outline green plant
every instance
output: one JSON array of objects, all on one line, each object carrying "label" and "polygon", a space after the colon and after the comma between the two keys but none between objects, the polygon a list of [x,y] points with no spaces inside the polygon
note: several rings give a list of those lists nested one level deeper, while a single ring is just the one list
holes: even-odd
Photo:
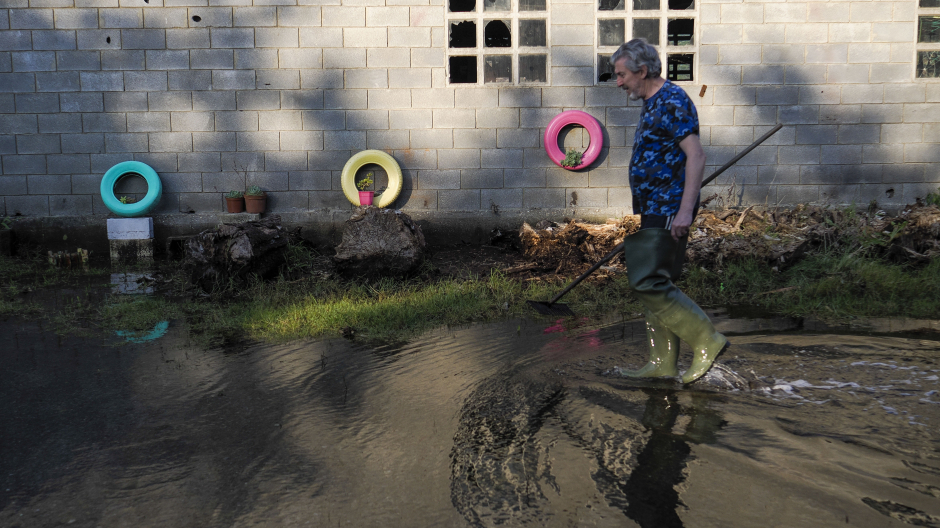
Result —
[{"label": "green plant", "polygon": [[940,188],[938,188],[938,193],[928,193],[925,199],[926,204],[931,204],[940,207]]},{"label": "green plant", "polygon": [[0,221],[0,230],[7,230],[12,229],[13,219],[7,216],[4,216]]},{"label": "green plant", "polygon": [[119,201],[123,204],[127,204],[129,200],[127,196],[121,196],[119,199]]},{"label": "green plant", "polygon": [[264,195],[264,191],[260,187],[255,185],[256,186],[249,186],[244,194],[248,196],[260,196]]},{"label": "green plant", "polygon": [[575,149],[567,149],[565,159],[561,162],[561,166],[570,168],[578,166],[582,163],[583,153]]},{"label": "green plant", "polygon": [[374,183],[374,179],[373,178],[374,174],[372,171],[368,171],[363,178],[359,180],[356,184],[357,188],[361,191],[364,191]]},{"label": "green plant", "polygon": [[243,192],[237,190],[233,190],[226,194],[227,199],[228,198],[242,198],[243,196]]}]

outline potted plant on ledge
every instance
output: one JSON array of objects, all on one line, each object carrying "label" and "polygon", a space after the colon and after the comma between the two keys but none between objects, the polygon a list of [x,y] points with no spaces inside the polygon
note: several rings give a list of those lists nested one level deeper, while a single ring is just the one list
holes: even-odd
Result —
[{"label": "potted plant on ledge", "polygon": [[244,195],[241,191],[235,190],[231,190],[225,197],[227,209],[227,213],[241,213],[245,211],[245,202]]},{"label": "potted plant on ledge", "polygon": [[359,190],[359,194],[360,206],[372,205],[373,203],[374,191],[365,190],[369,187],[372,186],[374,182],[373,177],[374,173],[370,171],[366,173],[365,177],[358,181],[356,185]]},{"label": "potted plant on ledge", "polygon": [[266,193],[258,186],[250,186],[244,194],[246,211],[249,213],[255,214],[264,213],[266,206]]}]

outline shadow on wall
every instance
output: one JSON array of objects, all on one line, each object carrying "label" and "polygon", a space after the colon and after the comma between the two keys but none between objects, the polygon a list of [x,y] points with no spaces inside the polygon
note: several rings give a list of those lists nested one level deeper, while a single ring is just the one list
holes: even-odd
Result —
[{"label": "shadow on wall", "polygon": [[[114,164],[131,159],[149,164],[162,176],[165,194],[155,214],[223,212],[223,194],[257,184],[268,192],[268,209],[279,213],[352,209],[341,190],[340,177],[344,164],[353,153],[372,148],[391,152],[403,169],[404,190],[392,206],[453,212],[464,207],[438,197],[459,194],[478,211],[566,209],[629,210],[630,197],[627,173],[634,128],[641,108],[613,84],[572,89],[575,99],[563,107],[544,107],[542,88],[501,88],[501,106],[519,108],[519,128],[499,137],[493,150],[518,153],[515,167],[498,155],[478,170],[437,171],[438,149],[410,149],[409,130],[391,129],[388,117],[368,111],[345,87],[344,70],[314,70],[295,80],[299,89],[279,89],[265,76],[278,71],[247,68],[236,62],[234,69],[221,70],[222,89],[211,91],[217,80],[209,70],[147,71],[159,79],[152,91],[103,92],[140,105],[136,114],[163,121],[131,124],[111,122],[106,114],[62,103],[61,116],[92,115],[97,124],[83,129],[83,141],[71,156],[84,158],[88,174],[76,174],[73,165],[47,176],[45,181],[62,180],[60,196],[27,195],[27,176],[9,175],[1,212],[11,216],[45,208],[63,215],[67,206],[52,207],[51,200],[90,200],[94,214],[108,215],[96,188],[102,174]],[[907,158],[897,119],[877,104],[856,103],[851,89],[807,77],[799,67],[763,65],[731,66],[701,75],[690,94],[698,106],[708,161],[706,176],[778,122],[786,127],[717,179],[703,194],[718,194],[726,204],[867,203],[874,199],[886,206],[903,205],[936,189],[938,177],[929,153]],[[543,134],[550,119],[566,108],[583,108],[603,124],[605,149],[589,169],[575,172],[556,167],[544,153]],[[193,130],[190,142],[181,142],[169,128],[176,112],[193,121],[180,130]],[[585,148],[587,139],[580,129],[567,129],[561,136],[562,147]],[[419,170],[448,181],[430,193],[420,192]],[[144,189],[130,178],[118,188],[118,194],[139,195]],[[499,43],[506,35],[496,25],[485,37]],[[168,110],[146,112],[152,99]],[[128,67],[126,83],[142,73]],[[61,93],[62,101],[84,93]],[[753,84],[740,85],[742,71]],[[236,53],[263,52],[247,48]],[[193,77],[185,85],[182,73]],[[122,49],[118,40],[109,49]],[[701,83],[709,85],[700,96]]]}]

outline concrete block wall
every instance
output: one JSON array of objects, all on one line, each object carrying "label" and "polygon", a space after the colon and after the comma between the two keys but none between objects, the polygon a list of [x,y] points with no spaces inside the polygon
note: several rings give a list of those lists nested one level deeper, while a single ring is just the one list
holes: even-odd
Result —
[{"label": "concrete block wall", "polygon": [[[359,149],[382,149],[394,155],[405,173],[404,189],[395,206],[427,219],[463,217],[477,223],[492,216],[616,216],[630,212],[627,172],[638,109],[614,85],[595,83],[596,5],[582,0],[548,1],[550,83],[530,86],[449,85],[446,67],[445,3],[441,0],[5,0],[0,7],[0,216],[103,218],[109,214],[98,194],[101,175],[116,163],[132,159],[150,164],[163,179],[164,195],[156,215],[221,214],[226,191],[259,184],[269,192],[269,211],[320,221],[351,209],[341,190],[340,173],[347,159]],[[727,205],[877,202],[887,206],[906,204],[940,186],[940,80],[914,78],[916,1],[755,1],[699,0],[695,8],[695,81],[683,84],[698,106],[710,173],[778,122],[786,127],[722,176],[704,195],[718,192]],[[549,119],[567,109],[587,110],[605,126],[605,150],[593,168],[575,173],[556,167],[545,155],[542,136]],[[588,138],[577,129],[563,137],[566,146],[586,146]]]}]

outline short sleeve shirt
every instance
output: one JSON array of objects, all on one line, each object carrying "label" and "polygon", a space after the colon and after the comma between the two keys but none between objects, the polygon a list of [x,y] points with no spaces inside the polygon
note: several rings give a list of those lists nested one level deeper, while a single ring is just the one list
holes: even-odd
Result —
[{"label": "short sleeve shirt", "polygon": [[678,145],[689,135],[699,134],[699,124],[696,110],[690,98],[681,88],[667,80],[657,93],[645,101],[635,135],[630,170],[630,177],[634,214],[670,216],[678,213],[685,184],[686,155]]}]

